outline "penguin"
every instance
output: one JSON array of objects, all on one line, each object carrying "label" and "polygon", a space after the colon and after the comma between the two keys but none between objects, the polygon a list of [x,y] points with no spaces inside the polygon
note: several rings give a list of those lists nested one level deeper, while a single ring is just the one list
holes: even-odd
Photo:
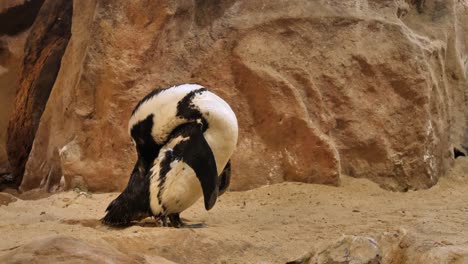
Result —
[{"label": "penguin", "polygon": [[128,131],[136,148],[137,160],[126,187],[120,195],[110,203],[106,210],[106,214],[102,220],[104,224],[112,226],[127,226],[133,222],[151,216],[162,222],[163,226],[168,226],[167,217],[171,224],[175,228],[186,226],[180,219],[180,213],[194,204],[199,198],[203,197],[205,209],[210,210],[215,205],[217,198],[225,192],[230,184],[231,170],[230,159],[237,145],[238,133],[238,125],[236,116],[230,106],[221,98],[201,85],[195,84],[183,84],[167,88],[154,90],[137,103],[129,120]]}]

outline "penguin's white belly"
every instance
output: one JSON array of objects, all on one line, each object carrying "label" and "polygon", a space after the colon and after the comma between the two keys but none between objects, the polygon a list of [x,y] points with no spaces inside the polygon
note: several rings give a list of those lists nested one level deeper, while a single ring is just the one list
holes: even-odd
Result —
[{"label": "penguin's white belly", "polygon": [[[185,210],[194,204],[202,195],[202,190],[201,185],[193,169],[182,161],[176,160],[171,163],[171,170],[167,173],[163,183],[160,188],[161,179],[151,181],[150,190],[150,204],[152,212],[156,215],[160,214],[169,215],[167,214],[179,213]],[[154,170],[159,170],[158,166],[154,166]]]}]

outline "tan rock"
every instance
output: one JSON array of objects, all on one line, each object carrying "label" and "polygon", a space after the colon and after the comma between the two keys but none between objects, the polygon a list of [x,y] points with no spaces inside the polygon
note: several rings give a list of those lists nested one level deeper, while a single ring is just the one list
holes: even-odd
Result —
[{"label": "tan rock", "polygon": [[312,258],[309,263],[314,264],[332,264],[336,263],[351,264],[380,264],[382,258],[380,250],[376,241],[372,238],[353,236],[344,236],[330,245],[318,250],[318,251]]},{"label": "tan rock", "polygon": [[[46,182],[53,186],[57,181],[44,181],[51,174],[55,180],[65,175],[66,187],[73,188],[76,181],[93,191],[120,190],[125,186],[136,156],[127,133],[127,121],[136,102],[152,89],[179,83],[196,82],[211,88],[231,104],[239,119],[240,133],[238,149],[233,156],[232,190],[243,190],[277,182],[292,181],[337,184],[342,173],[371,179],[387,189],[401,190],[427,188],[433,185],[446,173],[452,162],[451,147],[467,144],[464,134],[466,126],[465,94],[467,75],[467,3],[463,1],[305,1],[223,1],[214,3],[163,0],[156,3],[94,0],[90,1],[75,1],[71,39],[62,60],[62,65],[39,126],[21,187],[25,190],[37,187]],[[60,150],[72,142],[78,151],[71,163],[59,155]]]},{"label": "tan rock", "polygon": [[[126,255],[111,247],[99,246],[71,237],[58,235],[51,236],[35,240],[14,250],[10,253],[2,257],[0,260],[3,263],[59,263],[146,263],[145,258],[141,256],[133,255]],[[160,263],[164,264],[175,263],[162,258],[151,257],[151,263]]]},{"label": "tan rock", "polygon": [[[418,260],[420,264],[427,263],[435,263],[433,264],[442,263],[468,263],[468,248],[460,246],[443,246],[441,247],[437,247],[430,250],[421,256],[418,256]],[[416,261],[412,263],[417,263]]]},{"label": "tan rock", "polygon": [[4,205],[8,205],[8,204],[16,201],[18,199],[12,195],[8,193],[0,192],[0,206]]},{"label": "tan rock", "polygon": [[333,264],[337,263],[348,264],[381,264],[402,263],[425,264],[452,263],[465,263],[468,258],[468,248],[464,246],[445,245],[432,241],[422,239],[414,234],[409,234],[404,228],[394,232],[386,232],[375,238],[359,236],[348,236],[346,235],[335,241],[317,246],[316,250],[294,261],[288,262],[290,264]]},{"label": "tan rock", "polygon": [[415,234],[408,234],[406,230],[402,229],[396,232],[391,232],[385,233],[378,237],[379,244],[383,253],[382,263],[403,263],[426,264],[451,263],[465,263],[468,259],[468,248],[465,246],[446,245],[438,242],[422,239]]}]

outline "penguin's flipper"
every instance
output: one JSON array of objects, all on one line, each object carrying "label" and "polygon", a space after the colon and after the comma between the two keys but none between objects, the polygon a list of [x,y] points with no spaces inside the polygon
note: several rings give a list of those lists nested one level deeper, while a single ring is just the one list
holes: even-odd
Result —
[{"label": "penguin's flipper", "polygon": [[210,210],[214,205],[218,196],[218,177],[215,159],[212,151],[204,136],[200,126],[196,123],[191,124],[187,124],[183,129],[182,135],[186,138],[174,147],[174,151],[177,156],[182,157],[183,161],[189,165],[194,170],[203,190],[204,200],[206,210]]}]

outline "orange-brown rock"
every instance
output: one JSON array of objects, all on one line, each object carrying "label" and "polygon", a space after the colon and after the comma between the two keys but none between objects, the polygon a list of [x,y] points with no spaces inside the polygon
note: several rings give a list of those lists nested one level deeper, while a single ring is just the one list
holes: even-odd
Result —
[{"label": "orange-brown rock", "polygon": [[[27,2],[19,0],[9,0],[0,2],[0,97],[1,101],[0,108],[0,174],[4,173],[9,171],[9,164],[6,152],[7,130],[9,117],[15,93],[18,86],[18,78],[20,73],[23,56],[23,51],[25,40],[28,34],[27,30],[32,24],[44,0],[29,1]],[[2,178],[0,178],[1,185]]]},{"label": "orange-brown rock", "polygon": [[17,198],[10,194],[2,192],[0,192],[0,206],[8,205],[9,203],[14,202],[18,199]]},{"label": "orange-brown rock", "polygon": [[16,54],[10,50],[10,43],[17,44],[20,42],[19,38],[8,38],[9,43],[5,37],[1,37],[0,42],[0,97],[2,101],[0,105],[0,173],[8,172],[8,161],[5,149],[6,138],[8,122],[12,102],[14,98],[15,90],[16,86],[14,85],[17,80],[17,75],[19,71],[20,61],[21,54]]},{"label": "orange-brown rock", "polygon": [[28,29],[33,23],[36,17],[39,10],[43,4],[44,0],[25,1],[23,0],[5,0],[0,3],[0,35],[6,35],[13,36]]},{"label": "orange-brown rock", "polygon": [[468,3],[464,1],[411,1],[395,0],[373,1],[245,1],[121,1],[92,0],[74,2],[71,39],[62,60],[62,65],[40,123],[28,161],[22,185],[24,190],[41,186],[50,187],[57,184],[63,174],[67,188],[78,187],[98,191],[118,190],[125,186],[135,158],[126,127],[131,110],[138,100],[152,89],[179,83],[196,82],[211,88],[231,104],[238,117],[240,126],[239,146],[233,158],[232,190],[242,190],[287,180],[333,184],[339,184],[340,173],[369,178],[390,189],[401,190],[427,188],[435,184],[451,165],[453,146],[463,147],[466,127],[465,92],[467,83]]},{"label": "orange-brown rock", "polygon": [[[19,184],[21,182],[26,162],[29,156],[40,120],[41,116],[46,104],[51,90],[59,70],[62,56],[70,37],[70,29],[72,10],[72,1],[53,1],[49,0],[43,4],[31,28],[25,44],[24,56],[19,81],[19,85],[16,95],[8,128],[7,152],[15,182]],[[14,9],[14,6],[8,10]],[[23,25],[17,25],[18,28]],[[13,29],[9,29],[7,33]]]}]

